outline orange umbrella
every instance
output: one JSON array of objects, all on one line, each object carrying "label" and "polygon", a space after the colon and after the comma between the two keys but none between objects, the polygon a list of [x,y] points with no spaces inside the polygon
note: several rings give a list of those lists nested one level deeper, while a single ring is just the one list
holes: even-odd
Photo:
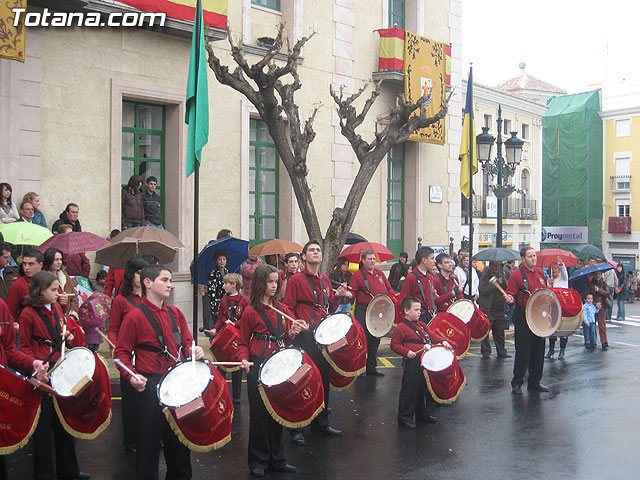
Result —
[{"label": "orange umbrella", "polygon": [[345,258],[350,262],[356,263],[360,262],[362,253],[366,250],[373,250],[376,254],[376,262],[382,262],[396,258],[391,251],[385,246],[379,243],[371,242],[359,242],[359,243],[346,247],[338,256],[338,258]]},{"label": "orange umbrella", "polygon": [[249,255],[259,256],[277,254],[284,254],[292,252],[298,253],[302,251],[302,246],[295,242],[279,239],[273,239],[254,246],[249,250]]}]

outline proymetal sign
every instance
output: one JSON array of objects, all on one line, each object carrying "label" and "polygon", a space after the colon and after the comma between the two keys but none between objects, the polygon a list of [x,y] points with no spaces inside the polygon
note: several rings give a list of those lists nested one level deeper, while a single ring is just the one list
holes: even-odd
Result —
[{"label": "proymetal sign", "polygon": [[588,243],[588,227],[564,226],[548,226],[543,228],[542,226],[541,243]]}]

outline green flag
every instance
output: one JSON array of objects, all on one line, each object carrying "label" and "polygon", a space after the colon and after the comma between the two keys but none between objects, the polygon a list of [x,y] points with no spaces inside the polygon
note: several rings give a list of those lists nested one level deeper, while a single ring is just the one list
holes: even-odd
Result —
[{"label": "green flag", "polygon": [[185,123],[188,124],[188,133],[187,156],[186,177],[190,176],[195,171],[195,161],[201,164],[202,148],[207,144],[209,129],[208,104],[207,65],[205,51],[203,15],[201,0],[198,0],[195,13],[189,72],[187,86]]}]

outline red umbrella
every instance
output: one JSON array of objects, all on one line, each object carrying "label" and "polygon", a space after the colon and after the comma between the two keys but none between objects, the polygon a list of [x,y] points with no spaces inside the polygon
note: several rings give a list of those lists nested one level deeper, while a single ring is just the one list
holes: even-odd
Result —
[{"label": "red umbrella", "polygon": [[544,249],[536,252],[537,256],[537,266],[541,268],[548,268],[552,264],[556,263],[558,256],[566,266],[572,266],[577,264],[577,257],[571,252],[560,249]]},{"label": "red umbrella", "polygon": [[88,252],[97,250],[109,242],[105,239],[92,233],[86,232],[67,232],[69,233],[59,234],[52,237],[47,240],[37,248],[43,253],[49,248],[56,248],[69,255]]},{"label": "red umbrella", "polygon": [[360,262],[362,253],[366,250],[373,250],[376,254],[376,262],[382,262],[396,258],[391,251],[385,246],[379,243],[371,242],[360,242],[358,243],[347,247],[339,254],[338,258],[344,258],[352,263],[356,263]]}]

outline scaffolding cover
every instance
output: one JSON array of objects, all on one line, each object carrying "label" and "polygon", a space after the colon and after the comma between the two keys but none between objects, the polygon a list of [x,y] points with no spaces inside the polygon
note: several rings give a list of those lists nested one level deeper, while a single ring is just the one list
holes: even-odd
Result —
[{"label": "scaffolding cover", "polygon": [[[603,125],[600,117],[599,90],[578,94],[551,98],[548,103],[549,107],[543,119],[543,187],[542,226],[587,226],[589,242],[601,248],[602,217],[603,213]],[[545,248],[554,248],[549,244],[545,244]]]}]

